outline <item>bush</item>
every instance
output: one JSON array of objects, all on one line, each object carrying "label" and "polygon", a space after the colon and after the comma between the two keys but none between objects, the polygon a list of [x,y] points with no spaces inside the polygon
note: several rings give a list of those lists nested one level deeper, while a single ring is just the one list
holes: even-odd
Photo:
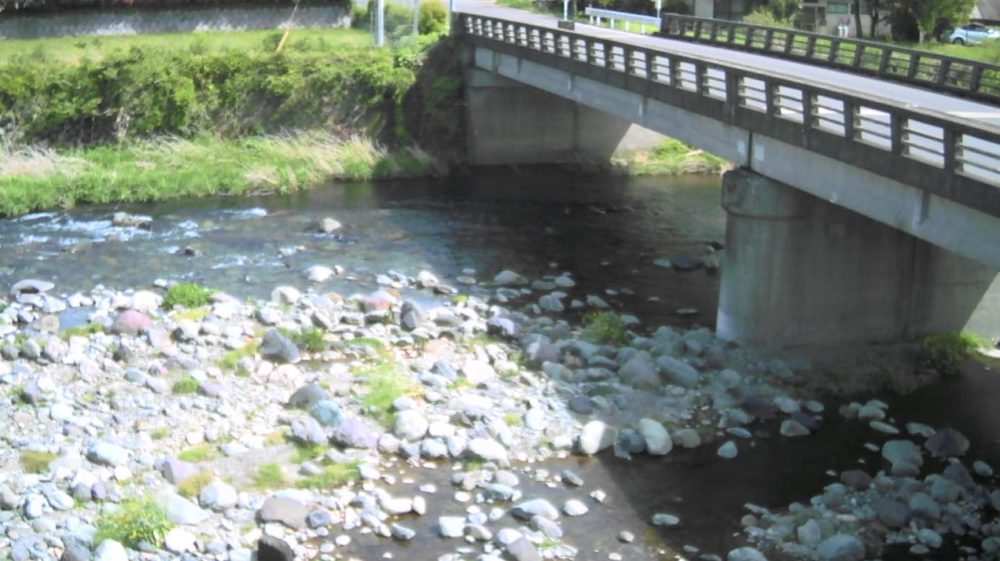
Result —
[{"label": "bush", "polygon": [[[291,7],[295,4],[294,0],[270,0],[266,1],[228,0],[0,0],[0,12],[32,12],[49,13],[98,8],[108,9],[125,8],[166,9],[180,7],[199,7],[232,5],[238,7],[247,7],[248,4],[266,6],[283,5]],[[321,5],[342,5],[344,0],[305,0],[302,4]]]},{"label": "bush", "polygon": [[185,283],[177,283],[169,287],[164,297],[163,306],[169,309],[179,306],[187,308],[197,308],[208,304],[214,291],[204,287],[196,283]]},{"label": "bush", "polygon": [[42,473],[48,470],[49,464],[58,456],[50,452],[24,449],[21,450],[19,459],[23,470],[27,473]]},{"label": "bush", "polygon": [[448,20],[448,12],[444,3],[440,0],[424,0],[419,7],[418,31],[419,35],[438,34],[447,30]]},{"label": "bush", "polygon": [[790,28],[794,27],[791,19],[781,18],[777,17],[772,10],[765,6],[762,6],[755,9],[749,14],[744,17],[743,21],[750,24],[774,27]]},{"label": "bush", "polygon": [[984,340],[973,333],[963,332],[961,333],[940,333],[927,335],[922,338],[919,358],[922,365],[935,371],[944,376],[952,376],[960,374],[962,362],[968,358],[978,348],[983,346]]},{"label": "bush", "polygon": [[195,393],[199,387],[199,383],[197,379],[190,375],[186,375],[172,385],[172,393],[176,395],[191,394]]},{"label": "bush", "polygon": [[584,323],[587,337],[595,342],[602,344],[617,345],[623,345],[628,343],[629,339],[625,323],[623,319],[618,315],[612,312],[594,312],[587,314],[584,318]]},{"label": "bush", "polygon": [[120,504],[118,509],[112,512],[104,514],[97,520],[94,543],[99,543],[106,539],[111,539],[132,547],[142,542],[149,543],[155,547],[159,546],[165,536],[172,526],[163,508],[150,496],[127,499]]},{"label": "bush", "polygon": [[212,482],[215,478],[214,473],[209,470],[203,470],[189,476],[178,483],[177,488],[180,495],[187,497],[197,497],[203,488]]},{"label": "bush", "polygon": [[94,144],[160,135],[192,136],[206,132],[226,138],[301,128],[325,128],[335,123],[351,123],[360,128],[369,122],[376,133],[393,123],[373,118],[398,102],[416,78],[413,68],[398,66],[392,51],[351,46],[334,52],[274,52],[275,37],[269,37],[257,52],[216,52],[205,54],[134,48],[127,52],[114,52],[97,61],[85,60],[75,66],[34,57],[21,57],[0,63],[0,130],[9,131],[10,139],[23,143],[47,142],[59,145]]}]

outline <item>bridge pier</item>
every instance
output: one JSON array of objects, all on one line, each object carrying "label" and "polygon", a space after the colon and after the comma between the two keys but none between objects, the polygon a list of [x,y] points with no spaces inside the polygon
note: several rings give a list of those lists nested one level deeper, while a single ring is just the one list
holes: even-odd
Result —
[{"label": "bridge pier", "polygon": [[611,157],[654,147],[664,136],[609,114],[535,88],[524,85],[491,72],[470,67],[466,75],[466,86],[468,158],[472,165],[511,165],[580,163],[587,162],[600,164],[609,162]]},{"label": "bridge pier", "polygon": [[743,168],[724,175],[722,203],[727,213],[726,248],[717,321],[718,335],[725,339],[771,348],[900,341],[928,332],[951,332],[968,329],[990,337],[1000,336],[1000,275],[997,271],[807,193]]}]

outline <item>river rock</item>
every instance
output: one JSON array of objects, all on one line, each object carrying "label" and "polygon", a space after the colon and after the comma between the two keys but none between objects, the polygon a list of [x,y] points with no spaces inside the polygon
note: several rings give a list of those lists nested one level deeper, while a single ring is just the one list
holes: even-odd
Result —
[{"label": "river rock", "polygon": [[563,505],[563,512],[568,516],[574,517],[581,516],[589,512],[589,508],[582,501],[575,499],[568,499]]},{"label": "river rock", "polygon": [[901,501],[891,498],[882,498],[876,504],[876,516],[879,521],[887,527],[891,529],[901,528],[905,526],[909,520],[910,516],[910,512],[908,506]]},{"label": "river rock", "polygon": [[717,451],[718,456],[724,459],[731,459],[735,458],[738,454],[738,449],[736,444],[732,441],[727,441],[719,447]]},{"label": "river rock", "polygon": [[497,274],[493,279],[495,284],[499,286],[506,286],[525,285],[527,284],[527,280],[519,274],[513,271],[505,270]]},{"label": "river rock", "polygon": [[191,463],[180,460],[174,457],[166,457],[159,465],[159,469],[164,478],[169,482],[175,485],[198,472],[198,467]]},{"label": "river rock", "polygon": [[322,400],[329,400],[330,397],[326,390],[317,384],[313,383],[309,383],[298,388],[291,396],[286,404],[286,408],[296,409],[309,410],[318,402]]},{"label": "river rock", "polygon": [[10,289],[10,294],[16,298],[23,295],[34,294],[41,294],[53,289],[55,285],[51,282],[43,280],[33,279],[25,279],[15,283]]},{"label": "river rock", "polygon": [[440,535],[445,538],[460,538],[464,536],[465,520],[463,517],[455,516],[443,516],[438,518],[438,523],[437,527]]},{"label": "river rock", "polygon": [[918,475],[923,462],[922,456],[919,448],[912,442],[908,440],[890,440],[885,443],[882,448],[882,455],[891,465],[891,470],[894,475]]},{"label": "river rock", "polygon": [[687,428],[679,429],[672,435],[673,443],[683,448],[689,449],[697,447],[701,445],[701,437],[695,429]]},{"label": "river rock", "polygon": [[223,511],[236,505],[238,501],[238,493],[232,486],[225,482],[220,480],[215,480],[203,487],[199,494],[199,502],[202,507],[217,511]]},{"label": "river rock", "polygon": [[263,336],[258,351],[263,358],[276,362],[283,363],[297,363],[300,359],[300,352],[297,346],[291,340],[276,329],[271,328],[266,331]]},{"label": "river rock", "polygon": [[664,455],[670,452],[673,446],[670,436],[662,424],[652,419],[644,418],[639,421],[638,426],[639,434],[644,438],[646,451],[652,455]]},{"label": "river rock", "polygon": [[416,441],[422,439],[427,433],[429,425],[427,420],[420,411],[413,409],[408,409],[397,412],[395,416],[393,431],[395,435],[409,441]]},{"label": "river rock", "polygon": [[149,329],[152,325],[152,320],[140,311],[130,309],[122,312],[117,315],[111,326],[110,331],[116,334],[134,336],[145,330]]},{"label": "river rock", "polygon": [[964,456],[969,448],[969,440],[960,432],[952,428],[944,428],[937,431],[925,441],[924,448],[930,452],[934,458],[941,458],[959,456]]},{"label": "river rock", "polygon": [[270,522],[278,522],[290,528],[298,530],[305,527],[307,517],[309,512],[305,505],[290,498],[277,496],[272,496],[264,501],[257,513],[257,520],[263,523]]},{"label": "river rock", "polygon": [[588,415],[592,414],[594,410],[589,397],[585,395],[577,395],[570,398],[567,402],[567,407],[574,413],[581,415]]},{"label": "river rock", "polygon": [[698,382],[698,373],[696,369],[685,361],[669,356],[660,356],[656,362],[660,370],[662,377],[669,383],[688,388],[694,387]]},{"label": "river rock", "polygon": [[368,421],[360,417],[348,414],[344,416],[338,426],[333,429],[332,438],[339,445],[352,448],[367,449],[372,449],[376,447],[379,435],[377,429]]},{"label": "river rock", "polygon": [[129,460],[129,452],[125,448],[109,442],[103,441],[98,441],[90,447],[87,453],[87,459],[94,463],[113,467],[127,464]]},{"label": "river rock", "polygon": [[511,512],[513,515],[524,520],[529,520],[534,516],[541,516],[552,520],[556,520],[560,517],[559,510],[546,499],[536,498],[520,503],[513,508]]},{"label": "river rock", "polygon": [[295,561],[295,554],[291,547],[284,541],[276,537],[268,535],[262,535],[258,542],[256,552],[256,561]]},{"label": "river rock", "polygon": [[661,383],[657,366],[652,357],[648,352],[641,350],[633,355],[618,371],[619,379],[624,383],[636,388],[649,389],[653,389],[659,387]]},{"label": "river rock", "polygon": [[130,561],[127,552],[122,544],[114,540],[106,539],[98,545],[94,553],[94,561]]},{"label": "river rock", "polygon": [[843,534],[837,534],[825,540],[819,544],[816,551],[820,561],[862,561],[865,556],[865,548],[861,540],[854,536]]},{"label": "river rock", "polygon": [[306,444],[326,444],[328,440],[326,433],[322,425],[312,417],[307,417],[303,416],[292,420],[290,428],[292,438],[297,440]]},{"label": "river rock", "polygon": [[680,518],[672,514],[662,513],[657,513],[652,516],[651,523],[656,526],[673,527],[680,525]]},{"label": "river rock", "polygon": [[586,423],[580,433],[577,443],[578,450],[585,455],[593,455],[613,445],[617,438],[617,431],[601,421],[594,420]]},{"label": "river rock", "polygon": [[542,561],[542,557],[534,546],[526,537],[522,537],[507,545],[507,553],[514,561]]},{"label": "river rock", "polygon": [[502,467],[506,467],[510,465],[507,452],[504,446],[495,440],[486,438],[473,438],[468,442],[467,451],[472,455],[487,461],[493,461]]},{"label": "river rock", "polygon": [[727,561],[767,561],[767,559],[761,552],[754,548],[750,547],[741,547],[729,551],[727,555]]},{"label": "river rock", "polygon": [[171,493],[160,497],[160,501],[166,512],[168,519],[175,524],[186,525],[198,525],[208,519],[210,514],[189,500],[177,494]]},{"label": "river rock", "polygon": [[815,547],[822,541],[822,530],[819,524],[814,520],[809,520],[796,528],[796,536],[799,543],[809,547]]},{"label": "river rock", "polygon": [[334,276],[334,272],[331,268],[321,265],[313,265],[304,270],[303,274],[308,281],[315,283],[321,283],[325,282]]},{"label": "river rock", "polygon": [[175,527],[168,531],[164,538],[163,543],[165,549],[174,553],[183,553],[194,549],[196,539],[195,536],[185,529],[180,527]]},{"label": "river rock", "polygon": [[393,538],[400,541],[408,541],[413,539],[417,534],[415,530],[397,523],[391,523],[389,526],[390,531]]},{"label": "river rock", "polygon": [[334,232],[342,228],[342,224],[337,220],[331,217],[324,217],[318,221],[317,226],[317,230],[320,232],[329,234]]},{"label": "river rock", "polygon": [[796,420],[791,419],[787,419],[782,422],[779,433],[782,435],[788,437],[796,437],[810,435],[809,429],[808,429]]}]

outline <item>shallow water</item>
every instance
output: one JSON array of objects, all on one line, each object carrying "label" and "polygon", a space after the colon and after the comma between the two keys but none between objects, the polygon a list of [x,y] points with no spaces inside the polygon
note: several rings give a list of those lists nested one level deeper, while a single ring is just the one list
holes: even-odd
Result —
[{"label": "shallow water", "polygon": [[[266,297],[278,283],[307,284],[300,271],[313,264],[343,265],[349,273],[317,288],[347,292],[372,289],[375,275],[391,269],[412,276],[423,268],[452,281],[466,269],[474,269],[477,280],[489,280],[502,269],[512,269],[530,277],[570,270],[579,283],[576,294],[596,293],[650,320],[669,318],[678,307],[696,307],[702,312],[692,320],[673,320],[713,325],[719,278],[702,270],[683,273],[654,266],[653,259],[683,255],[701,256],[705,242],[722,239],[725,213],[719,208],[720,182],[716,177],[646,178],[574,176],[555,168],[522,173],[484,170],[471,176],[444,180],[340,184],[293,195],[237,199],[212,199],[34,214],[0,223],[0,285],[28,277],[51,279],[63,293],[103,284],[112,287],[146,287],[157,278],[194,280],[243,296]],[[111,216],[117,209],[153,218],[149,229],[111,226]],[[329,215],[345,225],[334,235],[318,234],[311,225]],[[619,291],[618,296],[605,294],[608,288]],[[196,255],[184,255],[186,247]]]}]

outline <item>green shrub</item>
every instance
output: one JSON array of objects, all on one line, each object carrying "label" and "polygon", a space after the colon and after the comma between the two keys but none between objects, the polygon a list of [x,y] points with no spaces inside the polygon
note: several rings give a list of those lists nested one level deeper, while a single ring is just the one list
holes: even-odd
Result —
[{"label": "green shrub", "polygon": [[304,477],[295,482],[296,487],[302,488],[325,489],[323,490],[332,489],[341,486],[360,477],[359,468],[360,462],[355,460],[346,462],[336,462],[323,465],[320,473]]},{"label": "green shrub", "polygon": [[392,404],[394,400],[404,395],[416,396],[421,394],[420,386],[411,379],[400,372],[396,364],[388,359],[381,358],[372,364],[354,369],[353,373],[360,379],[367,388],[367,392],[362,399],[361,404],[384,426],[391,426],[394,419]]},{"label": "green shrub", "polygon": [[585,335],[588,339],[601,344],[620,345],[628,344],[629,338],[624,320],[618,315],[612,312],[591,312],[584,317]]},{"label": "green shrub", "polygon": [[946,376],[960,375],[962,362],[968,358],[976,349],[984,346],[984,338],[968,332],[961,333],[939,333],[926,335],[921,340],[919,358],[922,365]]},{"label": "green shrub", "polygon": [[776,16],[772,10],[764,6],[762,6],[755,9],[743,18],[745,22],[750,24],[774,27],[793,28],[793,20]]},{"label": "green shrub", "polygon": [[418,32],[420,35],[437,34],[447,31],[448,22],[448,13],[447,8],[441,0],[425,0],[420,3],[418,18]]},{"label": "green shrub", "polygon": [[64,340],[68,340],[74,336],[81,336],[86,337],[90,335],[103,332],[103,327],[100,323],[94,322],[90,323],[66,328],[61,332],[61,336]]},{"label": "green shrub", "polygon": [[215,447],[209,444],[201,444],[184,450],[179,453],[178,458],[184,461],[193,462],[200,462],[212,459],[218,456],[218,452]]},{"label": "green shrub", "polygon": [[314,327],[310,327],[295,331],[279,327],[279,331],[293,342],[302,350],[312,353],[320,352],[326,349],[327,343],[324,338],[325,333],[322,329]]},{"label": "green shrub", "polygon": [[163,302],[163,306],[169,309],[179,306],[187,308],[197,308],[209,304],[214,291],[196,283],[182,282],[170,286],[167,290]]},{"label": "green shrub", "polygon": [[178,483],[177,488],[180,495],[187,497],[197,497],[203,488],[209,484],[214,480],[215,476],[213,472],[209,470],[202,470],[184,479]]},{"label": "green shrub", "polygon": [[278,462],[270,462],[259,465],[251,480],[253,487],[260,489],[276,488],[285,485],[287,481],[283,470]]},{"label": "green shrub", "polygon": [[97,519],[94,543],[99,543],[106,539],[111,539],[129,546],[135,546],[141,542],[149,543],[155,547],[159,546],[165,536],[172,526],[164,510],[151,496],[137,497],[124,500],[115,511],[103,514]]},{"label": "green shrub", "polygon": [[195,393],[199,387],[199,383],[197,379],[190,375],[186,375],[172,385],[172,393],[176,395],[191,394]]}]

